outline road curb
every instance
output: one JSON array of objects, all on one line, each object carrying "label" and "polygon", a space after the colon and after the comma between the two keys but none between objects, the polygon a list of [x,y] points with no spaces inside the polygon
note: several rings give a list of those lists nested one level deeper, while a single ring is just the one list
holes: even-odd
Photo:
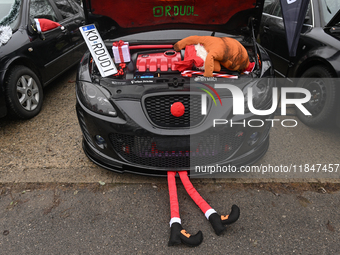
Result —
[{"label": "road curb", "polygon": [[[159,177],[151,177],[124,173],[124,174],[115,173],[98,167],[90,167],[83,168],[43,168],[25,169],[20,171],[8,169],[0,172],[0,183],[72,183],[96,183],[100,182],[114,184],[140,184],[167,183],[167,179]],[[340,183],[340,179],[332,178],[192,178],[192,183],[215,183],[219,184],[226,183],[243,183],[247,184],[256,183]]]}]

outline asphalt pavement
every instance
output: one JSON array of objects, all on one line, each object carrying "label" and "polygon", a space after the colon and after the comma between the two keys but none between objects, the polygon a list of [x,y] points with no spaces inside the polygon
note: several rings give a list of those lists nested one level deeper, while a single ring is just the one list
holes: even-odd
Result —
[{"label": "asphalt pavement", "polygon": [[[270,133],[270,146],[265,156],[254,165],[262,168],[261,172],[232,175],[223,174],[217,178],[192,179],[194,185],[215,210],[222,214],[228,214],[232,204],[237,204],[241,209],[240,220],[228,228],[224,235],[216,236],[207,220],[188,196],[179,181],[178,186],[180,209],[183,225],[192,234],[199,230],[203,231],[204,241],[199,247],[189,248],[184,246],[168,247],[169,230],[169,200],[166,179],[114,173],[103,169],[90,162],[82,151],[81,142],[82,137],[75,113],[75,68],[45,89],[43,111],[36,117],[27,121],[0,119],[0,181],[1,185],[0,204],[0,254],[194,254],[340,254],[339,238],[340,222],[338,215],[339,202],[340,171],[311,171],[311,167],[325,167],[329,170],[329,163],[336,167],[340,162],[340,130],[332,127],[316,129],[307,127],[300,123],[294,128],[286,128],[275,124]],[[299,170],[282,173],[263,171],[263,167],[281,167]],[[296,117],[292,116],[277,116],[279,120]]]},{"label": "asphalt pavement", "polygon": [[340,195],[335,186],[304,184],[219,184],[196,183],[196,187],[201,194],[219,214],[228,214],[233,203],[240,207],[241,213],[239,220],[228,227],[224,234],[217,236],[203,214],[186,193],[183,187],[178,182],[178,193],[182,225],[189,233],[194,234],[200,230],[204,233],[202,245],[193,248],[182,245],[167,247],[170,233],[169,223],[170,217],[167,184],[104,184],[78,184],[46,185],[27,184],[5,185],[1,187],[0,212],[0,240],[1,254],[253,254],[340,254],[339,237],[340,221],[339,217]]}]

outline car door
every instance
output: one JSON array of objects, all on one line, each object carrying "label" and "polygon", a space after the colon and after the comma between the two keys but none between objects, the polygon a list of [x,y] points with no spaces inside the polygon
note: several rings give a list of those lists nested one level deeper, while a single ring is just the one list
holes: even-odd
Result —
[{"label": "car door", "polygon": [[[43,83],[47,83],[55,77],[67,67],[71,64],[68,58],[69,50],[72,49],[67,30],[60,27],[44,32],[42,36],[31,36],[31,57],[34,58],[38,66],[41,70],[43,81]],[[34,24],[34,19],[48,19],[60,23],[61,19],[60,15],[53,6],[49,0],[30,0],[29,14],[30,24]]]},{"label": "car door", "polygon": [[288,47],[286,40],[284,25],[282,17],[280,2],[277,0],[271,3],[271,9],[263,9],[267,11],[263,13],[263,21],[262,21],[260,38],[262,46],[264,46],[268,52],[271,58],[273,65],[275,69],[276,75],[280,76],[284,76],[287,72],[289,61]]},{"label": "car door", "polygon": [[259,32],[257,39],[260,44],[265,47],[267,51],[272,51],[272,43],[270,43],[274,40],[271,37],[271,33],[268,33],[268,29],[267,20],[272,18],[272,16],[270,15],[272,12],[273,7],[274,8],[276,4],[275,0],[265,0],[264,4],[263,13],[261,20]]},{"label": "car door", "polygon": [[62,19],[59,23],[64,26],[67,31],[67,34],[69,38],[70,44],[72,51],[69,57],[70,59],[70,63],[73,64],[79,61],[86,50],[86,46],[80,31],[79,27],[85,25],[85,19],[82,8],[72,0],[53,0],[54,4],[59,11],[61,15]]},{"label": "car door", "polygon": [[[279,77],[286,77],[289,69],[295,61],[295,57],[290,57],[289,55],[284,24],[282,16],[281,6],[279,0],[265,2],[263,17],[261,23],[260,37],[259,35],[261,45],[264,46],[270,56],[274,66],[276,75]],[[307,14],[301,32],[304,33],[311,27],[312,20],[310,16],[310,5],[309,5]],[[302,44],[301,38],[297,48],[296,56],[299,56],[301,51],[305,48]]]}]

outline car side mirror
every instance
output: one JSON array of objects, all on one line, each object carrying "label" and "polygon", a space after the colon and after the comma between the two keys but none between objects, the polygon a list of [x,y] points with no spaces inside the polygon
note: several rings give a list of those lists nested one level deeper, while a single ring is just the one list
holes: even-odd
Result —
[{"label": "car side mirror", "polygon": [[33,30],[40,34],[42,39],[44,40],[45,38],[44,33],[52,30],[59,27],[63,30],[65,29],[62,25],[57,22],[52,21],[52,20],[41,18],[36,18],[35,17],[34,22],[32,25]]}]

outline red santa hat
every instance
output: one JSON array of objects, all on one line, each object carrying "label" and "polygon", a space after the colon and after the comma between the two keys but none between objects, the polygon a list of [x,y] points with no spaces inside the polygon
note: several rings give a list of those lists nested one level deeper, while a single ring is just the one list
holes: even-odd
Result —
[{"label": "red santa hat", "polygon": [[179,61],[175,63],[175,70],[181,71],[188,70],[192,69],[193,67],[194,66],[198,68],[203,68],[204,66],[204,61],[201,57],[197,55],[197,51],[196,50],[195,45],[188,45],[187,47],[186,45],[184,59],[183,61]]},{"label": "red santa hat", "polygon": [[249,74],[250,73],[254,70],[255,66],[255,62],[249,62],[249,64],[247,68],[243,71],[245,74]]},{"label": "red santa hat", "polygon": [[58,27],[62,27],[59,23],[46,19],[41,18],[37,19],[38,18],[34,19],[37,27],[37,30],[40,32],[45,32],[53,29]]}]

